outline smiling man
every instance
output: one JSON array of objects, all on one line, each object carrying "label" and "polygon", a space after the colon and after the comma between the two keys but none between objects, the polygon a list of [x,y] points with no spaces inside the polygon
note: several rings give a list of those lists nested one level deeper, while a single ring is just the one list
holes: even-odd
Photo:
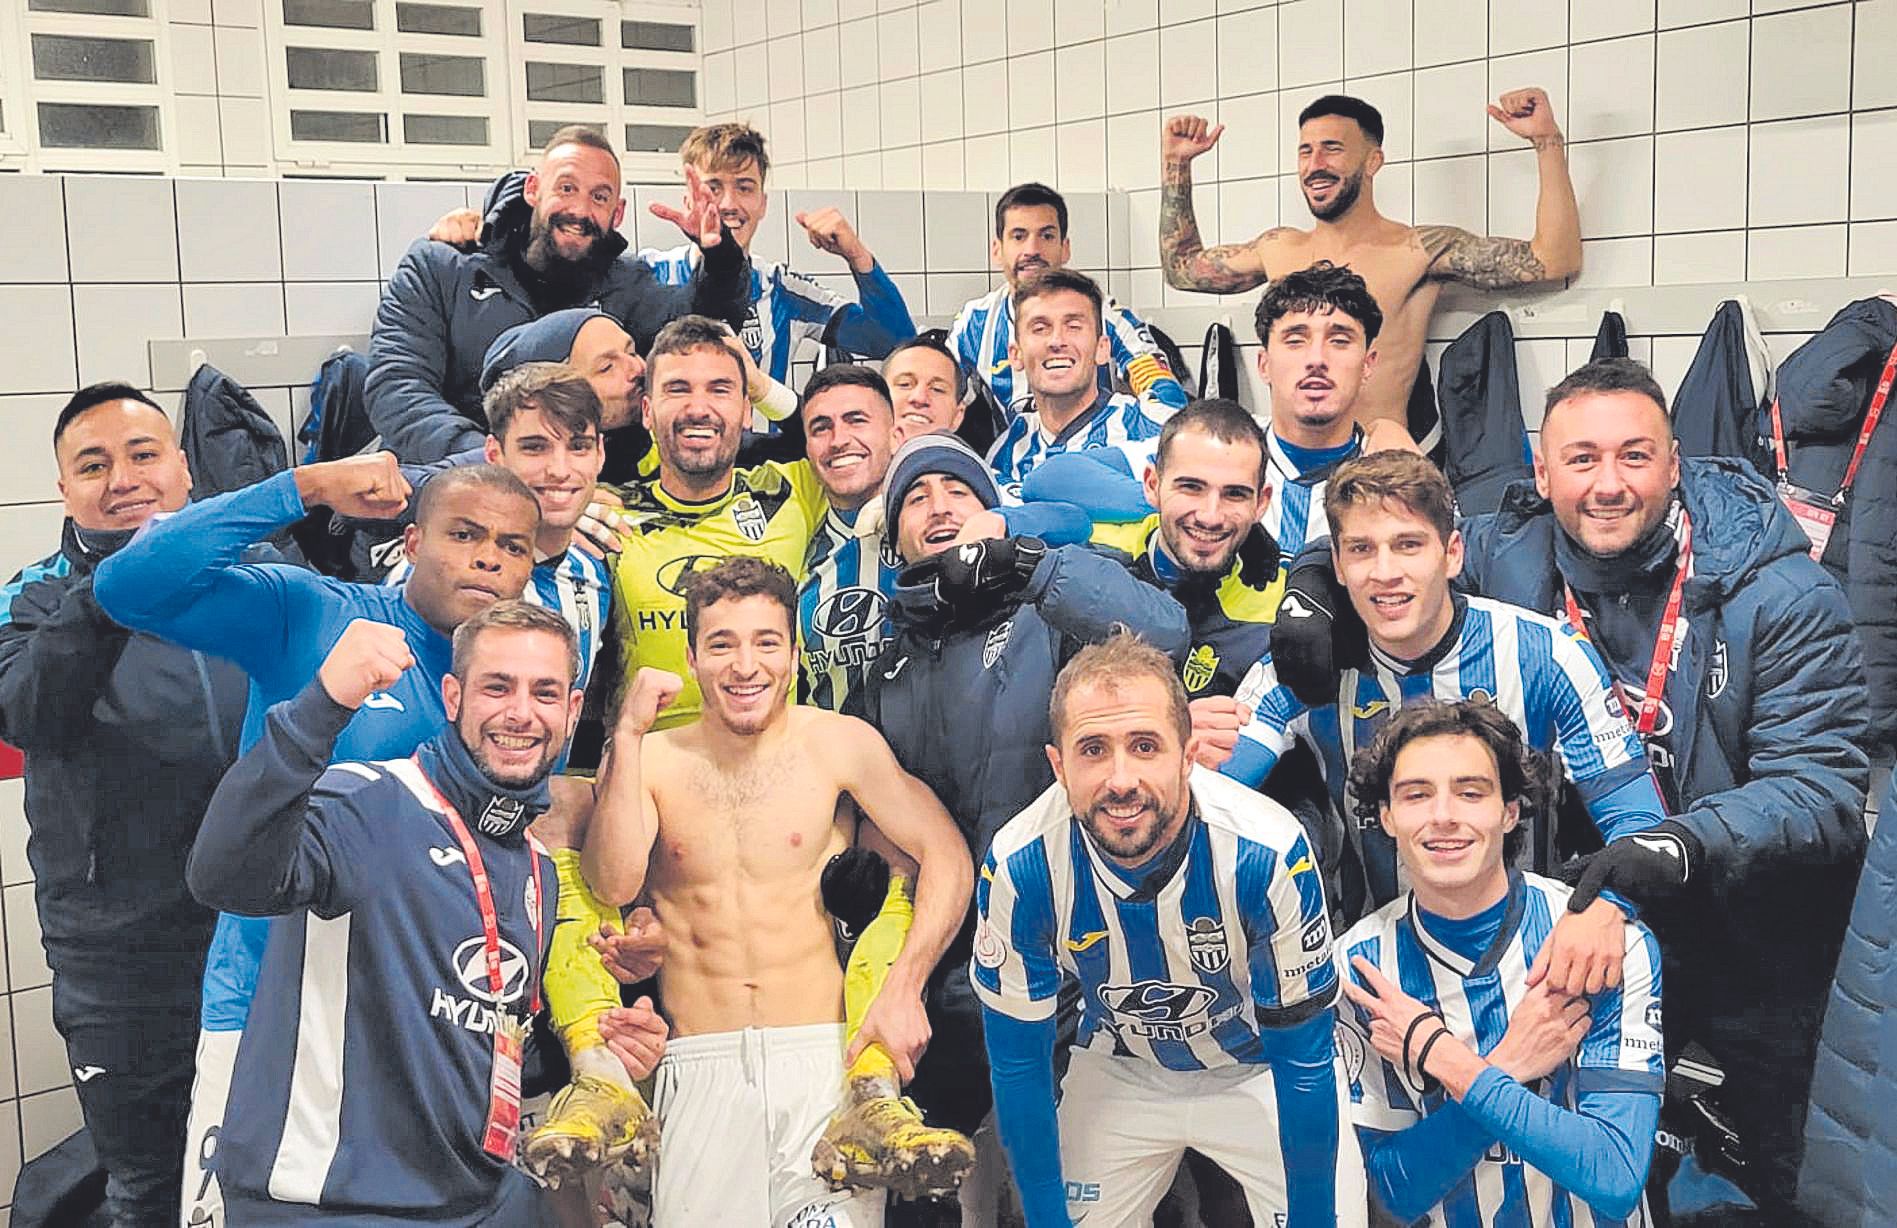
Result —
[{"label": "smiling man", "polygon": [[[427,484],[403,540],[410,573],[400,586],[349,584],[283,564],[243,562],[249,546],[297,523],[311,506],[327,506],[346,516],[386,520],[403,510],[410,491],[391,453],[382,453],[298,467],[250,487],[189,505],[155,524],[100,565],[93,586],[99,605],[122,624],[198,652],[230,660],[250,676],[250,694],[241,741],[246,749],[260,736],[269,705],[295,697],[316,674],[325,656],[351,622],[362,617],[402,628],[417,662],[394,685],[367,698],[335,743],[344,758],[375,759],[408,754],[444,723],[439,683],[450,667],[450,635],[461,622],[498,600],[517,598],[530,575],[540,510],[531,491],[507,470],[485,464],[458,469]],[[196,1086],[186,1155],[188,1167],[184,1220],[223,1222],[215,1175],[215,1135],[272,923],[227,915],[220,918],[205,968]]]},{"label": "smiling man", "polygon": [[1009,298],[1017,319],[1015,335],[1008,348],[1009,360],[1028,387],[1028,398],[1013,407],[1013,418],[987,455],[1003,487],[1015,491],[1034,468],[1049,457],[1070,451],[1116,449],[1126,452],[1135,471],[1148,453],[1138,445],[1154,438],[1171,407],[1102,389],[1094,373],[1110,352],[1109,338],[1102,331],[1105,299],[1098,285],[1088,276],[1068,269],[1051,269],[1018,286]]},{"label": "smiling man", "polygon": [[927,433],[955,433],[964,421],[968,391],[968,375],[936,330],[900,343],[883,362],[882,373],[890,389],[896,416],[894,432],[897,445]]},{"label": "smiling man", "polygon": [[[1044,273],[1065,269],[1071,258],[1067,201],[1056,191],[1041,183],[1016,184],[1001,196],[995,207],[991,262],[1005,280],[993,291],[964,305],[953,321],[946,343],[973,377],[987,386],[1000,410],[1010,421],[1022,408],[1027,395],[1012,349],[1019,324],[1017,290]],[[1088,367],[1102,394],[1114,392],[1117,381],[1136,395],[1172,409],[1183,406],[1189,399],[1147,326],[1125,308],[1107,299],[1096,314],[1107,341],[1106,349]]]},{"label": "smiling man", "polygon": [[[1238,1179],[1255,1224],[1363,1225],[1363,1171],[1354,1136],[1342,1127],[1343,1073],[1335,1061],[1333,1003],[1339,993],[1325,893],[1300,825],[1274,802],[1193,764],[1194,740],[1184,691],[1169,657],[1125,634],[1082,650],[1062,668],[1052,692],[1047,756],[1058,781],[996,834],[981,873],[969,976],[981,1001],[998,1126],[1031,1228],[1097,1219],[1102,1224],[1147,1223],[1189,1145]],[[1054,1075],[1057,1003],[1068,986],[1078,989],[1081,1023],[1056,1110]]]},{"label": "smiling man", "polygon": [[619,160],[606,139],[583,125],[570,125],[553,134],[536,167],[521,181],[504,180],[489,194],[486,239],[470,253],[423,239],[413,245],[393,272],[376,315],[365,394],[370,418],[386,444],[407,463],[431,463],[482,444],[479,379],[490,344],[506,329],[568,307],[594,306],[615,317],[641,346],[647,345],[666,322],[692,310],[739,324],[745,319],[749,273],[743,249],[721,227],[716,202],[695,184],[682,211],[655,203],[652,212],[676,223],[706,252],[704,273],[678,286],[663,285],[647,265],[626,251],[626,239],[615,229],[624,218],[625,204]]},{"label": "smiling man", "polygon": [[[659,985],[674,1037],[659,1071],[655,1101],[668,1139],[654,1189],[654,1220],[658,1225],[827,1224],[843,1228],[881,1225],[884,1191],[833,1192],[812,1173],[810,1155],[840,1101],[845,1057],[876,1042],[910,1064],[930,1034],[922,1006],[923,986],[965,912],[973,869],[951,821],[931,792],[901,768],[876,730],[857,719],[788,703],[796,666],[794,588],[789,572],[756,558],[729,558],[693,575],[686,586],[690,668],[703,698],[699,719],[658,732],[655,720],[684,681],[659,670],[641,670],[622,702],[586,853],[587,878],[606,898],[623,902],[648,891],[667,938]],[[918,866],[913,926],[873,1006],[867,1006],[855,1037],[845,1037],[846,985],[818,887],[826,863],[856,840],[857,808]]]}]

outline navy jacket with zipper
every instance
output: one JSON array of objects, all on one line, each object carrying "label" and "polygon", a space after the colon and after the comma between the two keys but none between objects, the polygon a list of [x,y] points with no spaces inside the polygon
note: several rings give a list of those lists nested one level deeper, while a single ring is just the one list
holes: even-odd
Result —
[{"label": "navy jacket with zipper", "polygon": [[[511,257],[525,245],[531,212],[517,190],[490,193],[483,242],[473,253],[424,238],[413,244],[392,274],[378,309],[371,342],[366,394],[370,417],[384,444],[406,462],[429,463],[482,444],[486,431],[478,379],[489,345],[504,331],[542,314],[514,271]],[[599,240],[602,259],[595,283],[576,305],[596,304],[626,327],[643,355],[666,322],[688,313],[703,314],[740,328],[749,309],[749,262],[727,228],[689,285],[662,285],[645,264],[627,252],[627,239],[615,230]]]},{"label": "navy jacket with zipper", "polygon": [[57,974],[118,986],[114,996],[128,1004],[175,1005],[189,1013],[197,1000],[202,962],[216,915],[193,900],[185,884],[185,862],[211,794],[235,756],[247,698],[247,679],[236,666],[124,628],[106,615],[92,596],[94,567],[130,539],[130,532],[85,533],[67,519],[59,551],[19,572],[0,593],[0,737],[24,751],[29,856],[48,961]]}]

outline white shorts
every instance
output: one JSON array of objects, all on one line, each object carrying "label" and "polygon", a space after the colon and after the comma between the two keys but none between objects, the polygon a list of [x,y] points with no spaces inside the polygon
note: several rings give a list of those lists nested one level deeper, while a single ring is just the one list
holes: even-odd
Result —
[{"label": "white shorts", "polygon": [[201,1030],[196,1054],[196,1072],[187,1124],[180,1220],[181,1228],[223,1228],[225,1221],[221,1190],[211,1166],[215,1155],[218,1134],[227,1105],[242,1032]]},{"label": "white shorts", "polygon": [[706,1225],[755,1225],[759,1228],[881,1228],[886,1195],[881,1191],[833,1191],[812,1172],[811,1153],[840,1102],[843,1086],[843,1025],[823,1024],[700,1035],[670,1041],[656,1073],[655,1108],[663,1128],[652,1197],[655,1228],[701,1228]]},{"label": "white shorts", "polygon": [[[1308,1105],[1318,1121],[1334,1119],[1337,1140],[1333,1165],[1329,1145],[1312,1146],[1314,1130],[1282,1120],[1272,1068],[1241,1065],[1202,1071],[1173,1071],[1141,1059],[1109,1056],[1075,1048],[1063,1085],[1058,1120],[1069,1211],[1075,1220],[1106,1225],[1149,1224],[1187,1148],[1195,1149],[1229,1173],[1242,1187],[1254,1222],[1266,1228],[1363,1228],[1368,1221],[1365,1176],[1355,1132],[1349,1120],[1349,1088],[1339,1064],[1333,1063],[1334,1103],[1307,1091]],[[1286,1169],[1298,1182],[1329,1181],[1336,1215],[1292,1215]]]}]

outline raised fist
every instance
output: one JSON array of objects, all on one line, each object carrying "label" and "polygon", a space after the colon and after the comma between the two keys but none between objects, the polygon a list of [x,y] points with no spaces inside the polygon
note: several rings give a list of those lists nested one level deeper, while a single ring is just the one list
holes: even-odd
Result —
[{"label": "raised fist", "polygon": [[1162,158],[1164,162],[1188,163],[1216,145],[1224,129],[1223,123],[1213,128],[1207,119],[1193,115],[1177,115],[1168,118],[1162,131]]},{"label": "raised fist", "polygon": [[430,228],[427,237],[432,241],[445,243],[463,249],[472,248],[478,241],[482,225],[481,215],[474,209],[462,208],[449,211],[437,220]]},{"label": "raised fist", "polygon": [[402,473],[393,452],[384,451],[296,467],[294,471],[297,488],[305,506],[325,506],[341,517],[360,519],[388,519],[398,515],[406,506],[412,488]]},{"label": "raised fist", "polygon": [[1561,136],[1549,97],[1542,88],[1528,87],[1503,93],[1497,103],[1487,106],[1490,116],[1514,134],[1533,143]]},{"label": "raised fist", "polygon": [[640,737],[650,730],[660,713],[675,700],[683,688],[683,681],[677,674],[650,667],[641,667],[635,675],[621,703],[616,732],[618,738]]},{"label": "raised fist", "polygon": [[866,273],[873,267],[874,258],[843,214],[834,207],[795,213],[794,220],[804,228],[813,247],[843,258],[855,272]]},{"label": "raised fist", "polygon": [[319,669],[318,678],[325,691],[339,706],[357,710],[370,695],[391,688],[415,661],[403,631],[397,626],[357,618],[348,624]]}]

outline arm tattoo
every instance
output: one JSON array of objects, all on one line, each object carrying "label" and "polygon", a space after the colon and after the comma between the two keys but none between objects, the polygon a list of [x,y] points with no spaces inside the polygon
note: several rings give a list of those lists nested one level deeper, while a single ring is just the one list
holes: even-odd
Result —
[{"label": "arm tattoo", "polygon": [[1168,283],[1176,288],[1216,293],[1237,293],[1267,281],[1265,274],[1236,267],[1236,262],[1253,253],[1250,245],[1224,245],[1206,248],[1201,237],[1192,202],[1192,182],[1189,168],[1166,166],[1161,187],[1159,237],[1162,263]]},{"label": "arm tattoo", "polygon": [[1545,265],[1534,253],[1528,241],[1475,235],[1454,226],[1423,226],[1416,229],[1417,238],[1430,258],[1429,275],[1486,290],[1498,290],[1535,284],[1548,280]]}]

